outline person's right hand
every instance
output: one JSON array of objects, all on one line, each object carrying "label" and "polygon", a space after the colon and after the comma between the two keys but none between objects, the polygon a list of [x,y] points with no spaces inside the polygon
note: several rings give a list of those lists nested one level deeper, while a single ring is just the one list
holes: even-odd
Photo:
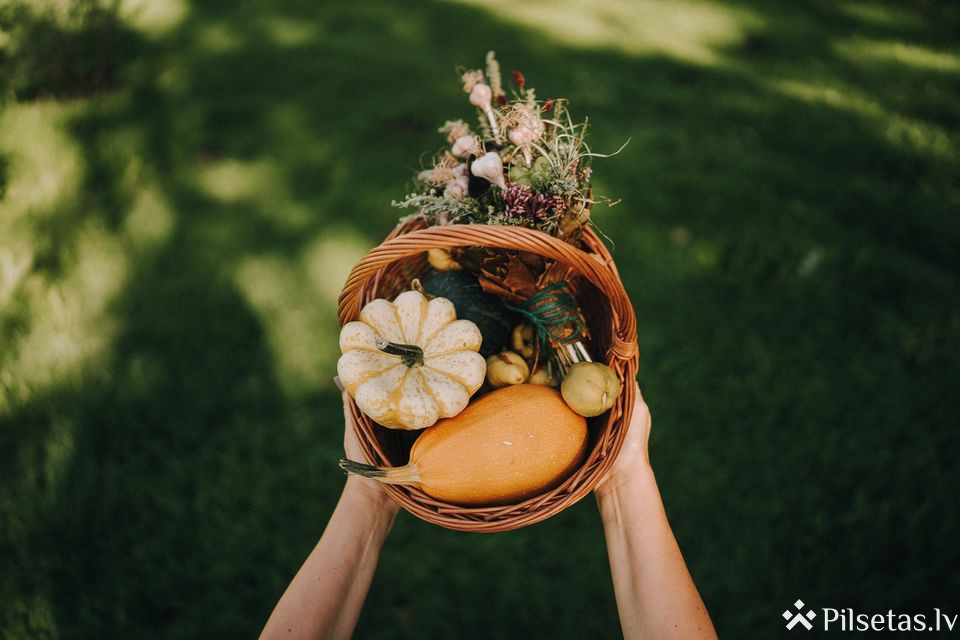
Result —
[{"label": "person's right hand", "polygon": [[651,427],[651,415],[637,384],[636,389],[636,398],[629,427],[620,451],[611,467],[595,488],[596,496],[601,497],[622,484],[624,480],[639,473],[650,471],[648,444]]}]

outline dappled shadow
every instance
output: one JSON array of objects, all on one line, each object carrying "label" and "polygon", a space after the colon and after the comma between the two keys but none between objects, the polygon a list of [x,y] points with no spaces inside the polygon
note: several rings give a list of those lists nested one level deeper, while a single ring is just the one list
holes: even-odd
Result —
[{"label": "dappled shadow", "polygon": [[[594,215],[608,236],[640,319],[641,381],[655,412],[654,461],[678,538],[723,636],[746,637],[777,626],[768,603],[798,597],[867,608],[927,606],[959,585],[942,567],[957,563],[949,486],[956,483],[954,413],[944,401],[960,371],[957,191],[957,79],[947,46],[957,15],[929,4],[886,21],[882,4],[783,6],[733,1],[711,5],[731,35],[720,40],[634,48],[630,39],[642,36],[613,4],[590,42],[510,18],[510,13],[442,3],[316,3],[292,0],[265,9],[227,2],[198,2],[168,32],[144,35],[115,22],[124,35],[107,55],[110,83],[92,87],[25,73],[23,97],[95,95],[56,116],[70,140],[60,154],[78,158],[76,184],[42,208],[19,203],[18,231],[37,244],[0,318],[4,346],[26,344],[51,296],[86,264],[78,247],[92,232],[114,252],[107,266],[121,273],[90,316],[108,338],[62,377],[24,390],[0,416],[0,509],[0,564],[0,622],[8,636],[223,637],[254,634],[319,533],[339,491],[340,400],[329,382],[336,355],[335,299],[347,268],[391,228],[399,213],[391,207],[444,120],[470,114],[452,68],[477,63],[493,47],[506,68],[521,67],[542,98],[562,94],[594,124],[592,146],[603,152],[633,139],[620,157],[596,164],[597,189],[625,203]],[[360,637],[611,637],[618,627],[597,518],[586,502],[535,528],[494,536],[464,536],[400,518],[361,621]],[[12,346],[0,360],[7,375],[30,374]],[[0,170],[12,186],[24,184],[15,152]],[[889,40],[915,47],[912,66],[884,48]]]}]

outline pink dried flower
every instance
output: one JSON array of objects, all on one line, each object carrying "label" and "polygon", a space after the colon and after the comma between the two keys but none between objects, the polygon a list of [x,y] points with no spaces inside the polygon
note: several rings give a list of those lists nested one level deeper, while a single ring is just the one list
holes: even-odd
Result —
[{"label": "pink dried flower", "polygon": [[554,209],[562,205],[562,198],[549,194],[533,192],[529,186],[513,184],[502,191],[500,196],[504,206],[504,214],[510,218],[528,218],[541,219],[549,217]]},{"label": "pink dried flower", "polygon": [[504,204],[504,212],[507,217],[522,217],[528,214],[530,202],[533,196],[531,189],[529,187],[521,185],[511,185],[501,192],[501,198]]},{"label": "pink dried flower", "polygon": [[539,219],[549,217],[553,210],[562,205],[562,198],[550,194],[542,193],[538,193],[531,198],[530,205],[530,213],[531,217]]}]

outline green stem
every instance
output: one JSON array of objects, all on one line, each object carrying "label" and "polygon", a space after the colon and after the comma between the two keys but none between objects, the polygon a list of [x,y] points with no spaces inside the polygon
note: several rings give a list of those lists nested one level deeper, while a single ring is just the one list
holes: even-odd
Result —
[{"label": "green stem", "polygon": [[409,367],[424,365],[424,354],[422,348],[416,345],[406,344],[394,343],[381,339],[377,339],[376,346],[385,353],[401,357],[403,364]]},{"label": "green stem", "polygon": [[345,472],[376,480],[383,483],[392,484],[414,484],[419,482],[419,475],[415,465],[409,465],[393,468],[378,467],[346,459],[340,459],[339,466]]}]

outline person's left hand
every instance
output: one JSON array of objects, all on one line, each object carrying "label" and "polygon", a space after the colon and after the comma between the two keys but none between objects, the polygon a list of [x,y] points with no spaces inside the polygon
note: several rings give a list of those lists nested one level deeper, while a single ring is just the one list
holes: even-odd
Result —
[{"label": "person's left hand", "polygon": [[[375,508],[382,509],[394,515],[398,509],[398,505],[389,495],[382,484],[374,480],[351,474],[347,478],[345,491],[351,491],[363,496],[371,501]],[[355,430],[349,408],[350,397],[346,391],[342,391],[342,397],[344,420],[344,452],[346,458],[359,462],[368,462],[361,446]]]}]

